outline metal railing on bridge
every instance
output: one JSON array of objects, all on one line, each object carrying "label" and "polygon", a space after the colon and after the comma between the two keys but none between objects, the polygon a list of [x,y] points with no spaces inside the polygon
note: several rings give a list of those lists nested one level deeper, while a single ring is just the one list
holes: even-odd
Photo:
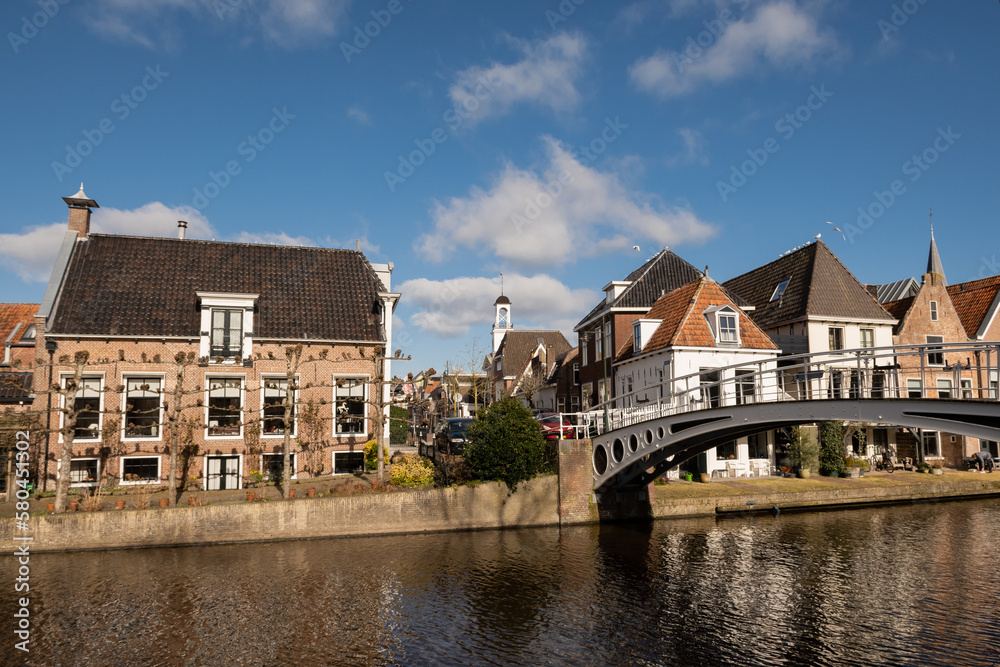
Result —
[{"label": "metal railing on bridge", "polygon": [[573,424],[574,437],[591,437],[651,420],[678,414],[731,406],[792,401],[860,399],[935,399],[999,401],[998,376],[1000,372],[1000,343],[935,343],[875,348],[871,347],[784,356],[722,367],[702,368],[697,372],[672,378],[624,393],[581,413],[563,413]]}]

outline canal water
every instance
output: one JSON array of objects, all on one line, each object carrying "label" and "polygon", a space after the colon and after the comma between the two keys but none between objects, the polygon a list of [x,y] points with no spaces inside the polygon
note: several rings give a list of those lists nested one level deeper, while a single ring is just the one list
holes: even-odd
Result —
[{"label": "canal water", "polygon": [[[31,665],[940,665],[1000,665],[1000,501],[988,500],[808,514],[744,515],[718,520],[685,520],[613,526],[531,529],[95,553],[39,554],[31,556]],[[10,591],[2,600],[4,664],[24,664],[25,655],[12,649],[14,599]],[[15,575],[10,555],[5,570],[11,592]]]}]

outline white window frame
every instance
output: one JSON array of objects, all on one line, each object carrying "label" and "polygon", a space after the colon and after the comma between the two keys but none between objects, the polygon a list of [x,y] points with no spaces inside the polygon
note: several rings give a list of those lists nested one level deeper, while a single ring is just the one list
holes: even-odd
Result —
[{"label": "white window frame", "polygon": [[[259,471],[264,472],[267,470],[266,462],[268,457],[274,457],[283,458],[283,452],[265,452],[261,454]],[[291,479],[297,479],[297,461],[296,452],[290,452]]]},{"label": "white window frame", "polygon": [[[70,487],[95,487],[98,485],[101,478],[101,461],[100,457],[74,457],[71,459],[70,474]],[[72,463],[78,461],[92,461],[96,462],[96,468],[95,481],[91,482],[81,482],[73,481],[73,476]]]},{"label": "white window frame", "polygon": [[[931,347],[929,346],[934,346],[943,345],[944,341],[944,336],[940,335],[925,335],[925,342],[928,347],[925,348],[926,354],[926,364],[929,366],[942,366],[946,365],[945,353],[943,348]],[[935,356],[940,355],[940,362],[932,362],[931,359],[932,355]],[[932,352],[932,350],[941,350],[938,352]],[[932,338],[940,340],[930,341]]]},{"label": "white window frame", "polygon": [[921,385],[921,381],[920,378],[906,378],[905,382],[906,388],[906,398],[917,398],[919,397],[911,397],[910,393],[915,385],[916,390],[920,392],[919,399],[924,397],[924,389]]},{"label": "white window frame", "polygon": [[[205,436],[206,440],[211,440],[242,439],[244,434],[243,421],[243,413],[245,408],[246,392],[246,384],[244,375],[238,375],[230,374],[228,375],[207,375],[205,378]],[[238,417],[239,430],[238,434],[222,434],[214,435],[210,434],[210,430],[219,426],[212,427],[210,419],[210,403],[212,387],[211,385],[213,380],[239,380],[239,397],[240,399]]]},{"label": "white window frame", "polygon": [[[259,294],[224,293],[216,292],[196,292],[200,305],[201,324],[200,347],[199,356],[208,359],[209,364],[217,364],[216,358],[211,355],[212,310],[243,310],[240,351],[240,358],[244,360],[252,359],[253,350],[254,322],[254,310]],[[235,356],[223,359],[223,364],[235,365]]]},{"label": "white window frame", "polygon": [[[936,383],[937,397],[947,399],[954,398],[954,389],[952,380],[944,378],[937,378]],[[942,396],[942,392],[946,393],[948,395]]]},{"label": "white window frame", "polygon": [[[99,379],[98,400],[98,420],[95,438],[80,438],[74,434],[74,443],[78,442],[93,443],[102,441],[102,436],[104,409],[104,401],[105,373],[85,373],[81,378],[81,382],[85,384],[87,380]],[[60,429],[58,442],[63,442],[63,429],[65,428],[66,412],[60,412]],[[67,381],[73,379],[74,374],[60,374],[60,386],[65,389]],[[62,408],[66,409],[66,396],[60,396],[60,403]],[[78,390],[77,398],[80,398]]]},{"label": "white window frame", "polygon": [[[165,376],[161,373],[122,373],[122,383],[126,390],[122,395],[121,434],[122,440],[133,441],[161,441],[162,437],[164,420],[163,415],[163,401],[165,389]],[[158,379],[160,383],[159,400],[159,407],[157,415],[156,436],[127,436],[127,427],[128,382],[139,378]]]},{"label": "white window frame", "polygon": [[230,453],[220,454],[210,454],[206,453],[202,458],[203,462],[203,468],[202,472],[204,489],[209,491],[209,473],[208,468],[210,459],[238,458],[238,462],[236,475],[237,479],[237,486],[233,489],[223,489],[226,490],[239,490],[244,488],[244,458],[243,454],[234,454]]},{"label": "white window frame", "polygon": [[[924,458],[930,458],[934,459],[942,457],[941,441],[939,432],[937,431],[926,430],[922,432],[921,448]],[[927,451],[927,441],[929,437],[932,437],[936,445],[937,452],[933,454],[929,454]]]},{"label": "white window frame", "polygon": [[589,363],[588,356],[589,340],[585,338],[581,343],[582,353],[582,364],[585,368]]},{"label": "white window frame", "polygon": [[612,323],[609,321],[604,324],[604,335],[605,343],[604,358],[612,358],[613,346],[612,340],[613,336],[612,329]]},{"label": "white window frame", "polygon": [[935,300],[929,300],[929,309],[930,321],[935,322],[939,321],[939,313],[938,302]]},{"label": "white window frame", "polygon": [[[162,479],[162,457],[159,455],[147,455],[139,454],[137,455],[124,455],[120,457],[119,469],[119,484],[126,485],[160,484]],[[137,481],[125,479],[125,464],[127,460],[132,460],[134,459],[156,459],[157,463],[157,474],[155,479],[151,480],[141,480]]]},{"label": "white window frame", "polygon": [[[836,351],[846,349],[846,340],[844,327],[830,326],[828,329],[828,351]],[[830,339],[835,337],[834,334],[835,330],[839,332],[839,347],[834,347],[833,343]]]},{"label": "white window frame", "polygon": [[[874,328],[864,327],[859,328],[859,339],[861,348],[875,348],[875,332]],[[874,353],[870,351],[863,352],[869,355]]]},{"label": "white window frame", "polygon": [[960,378],[960,397],[967,400],[973,398],[973,385],[971,379],[964,378]]},{"label": "white window frame", "polygon": [[641,327],[639,322],[633,323],[633,353],[641,353]]},{"label": "white window frame", "polygon": [[[268,390],[266,386],[268,382],[272,382],[287,383],[287,375],[261,375],[260,402],[261,437],[283,439],[285,433],[272,433],[268,434],[264,432],[264,426],[265,416],[264,414],[266,394]],[[294,438],[297,436],[297,423],[299,415],[298,407],[299,393],[299,389],[293,390],[293,406],[291,437]],[[295,375],[294,386],[299,387],[299,376]],[[281,390],[283,396],[287,390],[286,390],[283,386]]]},{"label": "white window frame", "polygon": [[[333,377],[333,385],[332,389],[333,397],[333,436],[340,438],[367,438],[370,430],[370,408],[369,404],[370,398],[369,394],[370,376],[362,374],[338,374]],[[348,432],[342,433],[338,432],[338,406],[339,400],[337,394],[338,387],[336,383],[340,380],[362,380],[361,385],[363,388],[362,400],[363,408],[363,426],[361,432]]]}]

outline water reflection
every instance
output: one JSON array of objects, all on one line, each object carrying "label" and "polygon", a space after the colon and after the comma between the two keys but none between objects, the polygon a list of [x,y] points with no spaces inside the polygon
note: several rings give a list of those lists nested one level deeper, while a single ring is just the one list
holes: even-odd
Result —
[{"label": "water reflection", "polygon": [[[215,547],[32,556],[33,664],[99,665],[424,664],[872,665],[883,664],[997,665],[1000,572],[996,546],[1000,541],[1000,501],[980,501],[805,515],[663,522],[655,524],[441,534]],[[19,664],[20,657],[4,646],[4,664]],[[6,595],[0,610],[9,619],[14,601]],[[13,559],[7,558],[9,582],[13,580]]]}]

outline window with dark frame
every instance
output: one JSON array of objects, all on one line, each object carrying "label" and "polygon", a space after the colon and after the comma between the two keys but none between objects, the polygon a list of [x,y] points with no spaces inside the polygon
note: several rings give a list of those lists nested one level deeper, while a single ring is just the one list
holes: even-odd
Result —
[{"label": "window with dark frame", "polygon": [[916,398],[923,398],[923,393],[920,379],[907,379],[907,398],[913,399]]},{"label": "window with dark frame", "polygon": [[[262,431],[265,435],[283,435],[285,431],[284,419],[285,411],[284,402],[287,395],[288,382],[287,378],[264,378]],[[295,417],[294,390],[291,399],[291,435],[295,435],[296,422]]]},{"label": "window with dark frame", "polygon": [[736,441],[729,441],[729,442],[716,446],[716,460],[722,460],[735,459],[736,455]]},{"label": "window with dark frame", "polygon": [[[945,361],[944,357],[944,353],[936,350],[941,350],[942,348],[929,346],[927,349],[927,364],[932,365],[944,365]],[[937,335],[927,335],[926,338],[927,345],[939,344],[943,343],[943,336]]]},{"label": "window with dark frame", "polygon": [[573,385],[580,385],[580,363],[573,363]]},{"label": "window with dark frame", "polygon": [[[273,480],[282,480],[284,467],[283,453],[264,453],[263,460],[262,472]],[[296,456],[293,451],[290,455],[291,476],[294,477],[296,469]]]},{"label": "window with dark frame", "polygon": [[364,453],[360,452],[333,452],[334,461],[333,468],[333,474],[348,474],[358,472],[363,472],[365,468],[364,461]]},{"label": "window with dark frame", "polygon": [[929,303],[930,316],[930,320],[935,322],[938,321],[938,302],[932,299]]},{"label": "window with dark frame", "polygon": [[961,393],[961,397],[964,399],[973,399],[972,379],[960,379]]},{"label": "window with dark frame", "polygon": [[828,334],[829,350],[832,351],[844,349],[844,329],[841,327],[829,327]]},{"label": "window with dark frame", "polygon": [[935,457],[940,455],[938,433],[934,431],[923,431],[923,452],[925,457]]},{"label": "window with dark frame", "polygon": [[762,433],[748,435],[748,455],[750,459],[768,459],[768,452],[766,434]]},{"label": "window with dark frame", "polygon": [[211,356],[228,358],[242,356],[243,320],[243,311],[239,309],[213,309],[211,315],[212,319],[211,344]]},{"label": "window with dark frame", "polygon": [[129,482],[139,482],[158,481],[159,477],[159,461],[157,457],[122,457],[122,480]]},{"label": "window with dark frame", "polygon": [[737,405],[741,405],[750,404],[755,402],[755,393],[754,372],[747,370],[738,370],[735,375],[736,393],[736,399]]},{"label": "window with dark frame", "polygon": [[241,378],[223,378],[215,377],[208,380],[209,387],[208,410],[208,436],[238,436],[240,432],[240,422],[242,403]]},{"label": "window with dark frame", "polygon": [[147,437],[151,438],[160,436],[159,422],[160,418],[161,396],[162,379],[157,377],[127,377],[126,383],[125,438]]},{"label": "window with dark frame", "polygon": [[92,458],[90,459],[72,459],[70,465],[70,480],[71,484],[81,484],[96,483],[98,479],[98,459]]}]

